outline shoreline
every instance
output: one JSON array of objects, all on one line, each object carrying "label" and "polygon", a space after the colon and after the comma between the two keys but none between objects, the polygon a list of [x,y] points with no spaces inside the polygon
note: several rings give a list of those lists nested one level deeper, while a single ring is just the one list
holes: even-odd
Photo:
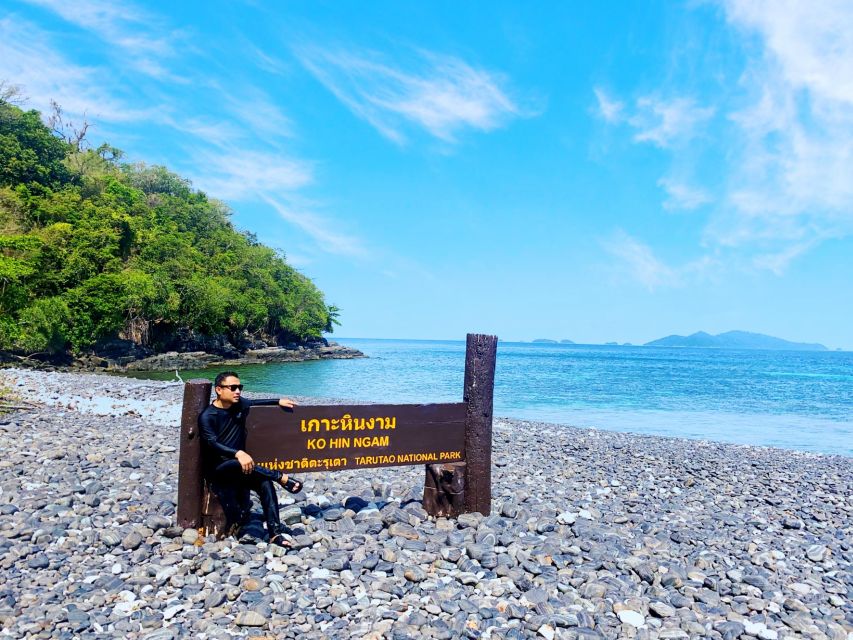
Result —
[{"label": "shoreline", "polygon": [[[2,390],[4,376],[12,376],[29,381],[25,388],[29,394],[41,388],[41,376],[48,374],[57,374],[61,376],[90,376],[100,383],[116,386],[118,380],[118,398],[109,401],[111,391],[102,394],[100,400],[91,392],[67,392],[75,386],[70,384],[60,386],[66,393],[66,399],[60,402],[57,393],[51,393],[49,407],[66,408],[72,403],[74,410],[94,411],[97,415],[117,417],[124,414],[113,411],[113,406],[129,415],[142,415],[149,418],[155,413],[163,413],[162,398],[152,401],[140,400],[139,408],[122,395],[121,387],[126,386],[128,391],[136,387],[165,388],[175,387],[180,390],[167,397],[176,403],[168,413],[169,419],[157,423],[166,426],[179,425],[183,382],[175,380],[170,381],[127,375],[127,371],[42,370],[29,368],[0,367],[0,390]],[[686,447],[693,445],[702,446],[717,445],[742,449],[770,450],[775,452],[826,457],[839,457],[853,462],[853,456],[835,452],[814,451],[800,448],[736,442],[706,438],[681,436],[578,425],[545,419],[505,416],[495,416],[493,421],[511,424],[521,428],[537,425],[580,432],[611,433],[628,437],[672,440]],[[295,401],[305,404],[370,404],[370,401],[326,397],[290,395]],[[273,392],[247,392],[246,397],[268,397]],[[225,362],[229,365],[237,362]],[[213,363],[217,366],[224,363]],[[163,373],[171,371],[167,368]]]},{"label": "shoreline", "polygon": [[492,516],[467,514],[453,521],[428,519],[420,507],[424,471],[420,466],[303,475],[306,491],[294,497],[281,492],[282,516],[294,529],[302,549],[281,556],[263,544],[198,540],[173,526],[181,384],[83,373],[53,373],[8,369],[0,371],[0,383],[28,402],[41,397],[45,405],[1,414],[0,541],[0,627],[12,636],[65,637],[82,633],[145,638],[248,636],[262,631],[280,637],[572,638],[805,637],[853,640],[853,460],[843,456],[617,432],[500,418],[494,420]]},{"label": "shoreline", "polygon": [[[115,355],[87,354],[71,360],[69,356],[60,356],[59,360],[41,361],[0,351],[0,369],[27,369],[42,371],[104,373],[161,372],[194,369],[288,362],[301,362],[325,359],[351,359],[368,357],[359,350],[341,345],[336,342],[324,340],[316,343],[283,347],[267,347],[247,350],[236,356],[227,356],[220,353],[205,351],[169,351],[141,357],[137,355]],[[68,364],[61,363],[63,357]]]}]

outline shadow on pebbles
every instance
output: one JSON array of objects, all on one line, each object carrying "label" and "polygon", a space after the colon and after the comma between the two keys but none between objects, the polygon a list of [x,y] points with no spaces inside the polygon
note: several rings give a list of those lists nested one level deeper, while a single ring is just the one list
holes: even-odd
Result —
[{"label": "shadow on pebbles", "polygon": [[305,490],[295,497],[280,491],[282,517],[292,527],[298,549],[286,553],[267,545],[258,512],[240,539],[204,539],[174,526],[181,385],[92,375],[5,370],[0,382],[27,406],[0,416],[0,637],[41,638],[432,638],[822,638],[853,640],[853,460],[844,457],[607,432],[504,419],[495,420],[492,515],[466,514],[455,520],[429,519],[420,504],[424,472],[421,466],[303,475]]}]

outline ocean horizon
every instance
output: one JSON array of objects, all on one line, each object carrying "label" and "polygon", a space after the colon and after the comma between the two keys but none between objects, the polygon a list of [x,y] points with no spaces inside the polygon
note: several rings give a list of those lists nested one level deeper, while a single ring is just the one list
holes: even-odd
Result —
[{"label": "ocean horizon", "polygon": [[[498,346],[494,400],[494,416],[615,431],[784,448],[828,454],[853,455],[853,353],[844,351],[784,351],[621,345],[595,345],[499,341]],[[368,358],[349,360],[329,360],[240,366],[236,368],[249,391],[376,403],[416,403],[459,402],[462,397],[465,359],[465,340],[420,340],[331,337],[333,341],[362,350]],[[181,372],[181,377],[214,377],[216,368]],[[163,379],[175,376],[166,372],[140,376]]]}]

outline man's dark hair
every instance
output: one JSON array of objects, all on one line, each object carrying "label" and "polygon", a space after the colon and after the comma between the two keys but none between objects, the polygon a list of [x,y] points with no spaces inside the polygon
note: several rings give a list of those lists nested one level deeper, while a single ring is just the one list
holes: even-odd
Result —
[{"label": "man's dark hair", "polygon": [[233,371],[226,371],[219,373],[216,377],[214,381],[214,387],[222,386],[222,382],[229,377],[234,377],[239,379],[239,375]]}]

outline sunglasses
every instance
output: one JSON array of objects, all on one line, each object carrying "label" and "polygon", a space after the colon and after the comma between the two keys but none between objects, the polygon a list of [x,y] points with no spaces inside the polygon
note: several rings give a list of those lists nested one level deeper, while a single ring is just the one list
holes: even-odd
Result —
[{"label": "sunglasses", "polygon": [[244,386],[243,384],[233,384],[229,385],[219,385],[220,388],[229,389],[233,392],[237,391],[238,390],[243,390]]}]

